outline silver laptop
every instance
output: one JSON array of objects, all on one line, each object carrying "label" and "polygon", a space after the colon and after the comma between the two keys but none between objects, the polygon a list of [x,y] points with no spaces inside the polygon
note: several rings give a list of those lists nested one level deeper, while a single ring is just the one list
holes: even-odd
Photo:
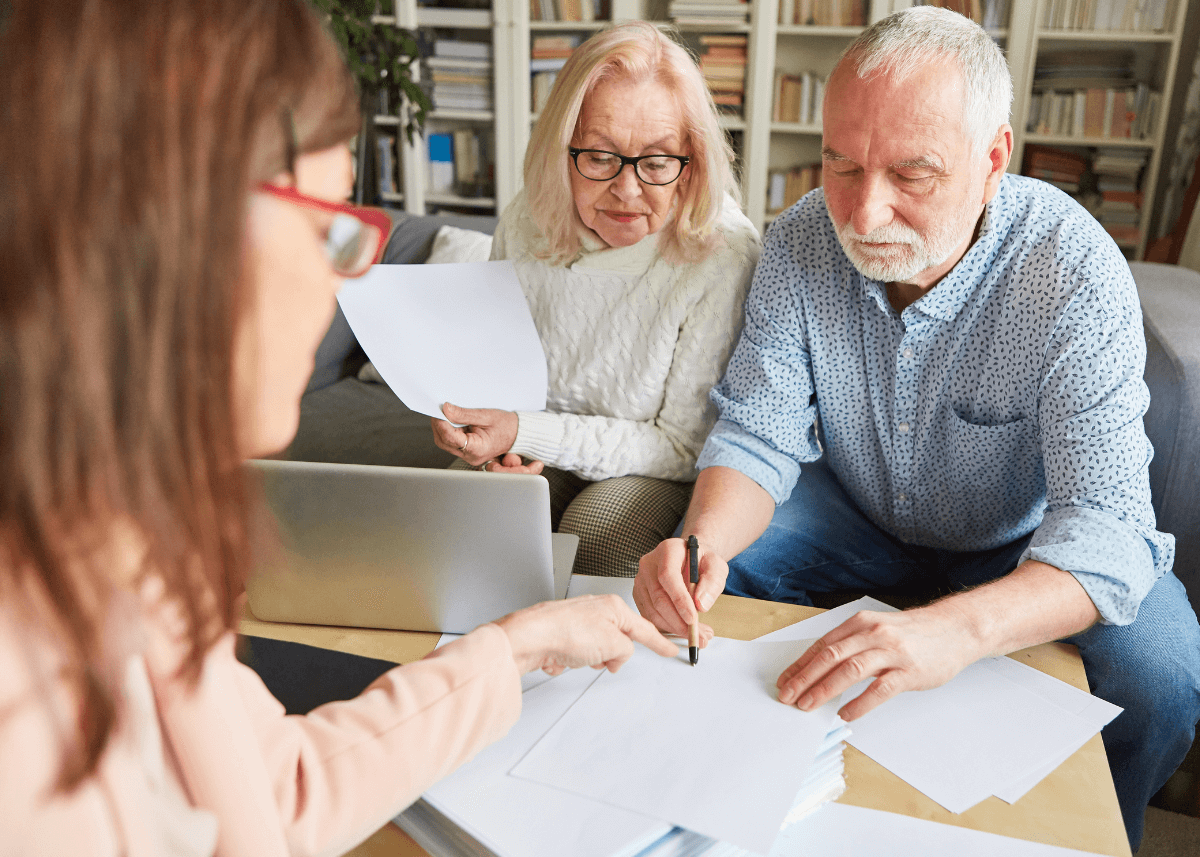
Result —
[{"label": "silver laptop", "polygon": [[260,474],[266,505],[278,526],[280,545],[261,538],[256,548],[256,566],[246,586],[253,615],[267,621],[375,628],[463,633],[515,610],[565,595],[578,542],[576,536],[551,534],[548,484],[543,477],[470,471],[303,462],[253,461],[248,465]]}]

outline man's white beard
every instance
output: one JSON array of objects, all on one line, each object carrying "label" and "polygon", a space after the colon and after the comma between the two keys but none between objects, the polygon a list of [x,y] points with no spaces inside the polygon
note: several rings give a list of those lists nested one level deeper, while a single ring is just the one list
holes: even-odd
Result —
[{"label": "man's white beard", "polygon": [[834,223],[840,243],[852,263],[865,277],[885,282],[910,282],[920,273],[945,263],[962,241],[958,217],[950,216],[925,236],[911,227],[898,223],[892,223],[875,229],[865,236],[857,234],[850,223],[840,224]]}]

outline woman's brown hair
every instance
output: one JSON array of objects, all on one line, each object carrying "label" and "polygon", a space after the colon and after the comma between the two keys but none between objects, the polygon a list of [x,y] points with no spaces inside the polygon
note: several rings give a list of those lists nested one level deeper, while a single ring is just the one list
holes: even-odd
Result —
[{"label": "woman's brown hair", "polygon": [[[234,334],[252,298],[242,272],[247,201],[256,185],[288,169],[288,151],[316,151],[349,139],[358,128],[358,98],[343,61],[316,14],[299,0],[13,0],[0,4],[0,610],[59,654],[65,681],[78,705],[66,722],[59,787],[69,789],[93,772],[114,725],[116,690],[105,672],[105,624],[115,591],[156,575],[186,614],[190,647],[183,674],[194,681],[205,652],[233,622],[249,559],[247,527],[251,503],[241,475],[233,387]],[[117,526],[130,523],[146,553],[138,569],[115,570],[101,560]]]}]

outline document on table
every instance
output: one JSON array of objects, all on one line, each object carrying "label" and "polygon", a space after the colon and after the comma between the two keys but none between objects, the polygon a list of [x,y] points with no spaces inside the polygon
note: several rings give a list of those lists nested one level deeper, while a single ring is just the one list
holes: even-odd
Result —
[{"label": "document on table", "polygon": [[[988,658],[971,665],[948,683],[932,690],[900,694],[852,723],[853,733],[847,742],[952,812],[962,812],[993,794],[1011,803],[1020,798],[1078,749],[1122,710],[1117,707],[1010,658]],[[759,638],[759,641],[818,638],[862,610],[896,612],[894,608],[870,598],[864,598]],[[852,700],[867,687],[869,679],[845,691],[842,702]]]},{"label": "document on table", "polygon": [[[833,722],[837,700],[810,714],[778,703],[774,680],[798,655],[805,644],[747,642],[717,638],[705,650],[699,666],[693,668],[684,658],[664,659],[640,647],[618,673],[604,673],[511,771],[514,775],[667,821],[694,832],[762,854],[768,853]],[[721,787],[703,788],[717,777]]]},{"label": "document on table", "polygon": [[769,857],[782,857],[801,854],[805,857],[859,857],[863,855],[885,854],[889,857],[1005,857],[1084,857],[1090,852],[1033,842],[873,809],[830,803],[800,822],[784,829]]},{"label": "document on table", "polygon": [[593,670],[573,670],[524,693],[521,718],[505,738],[481,751],[476,757],[425,792],[424,799],[496,854],[529,857],[605,857],[635,854],[671,831],[672,825],[638,813],[621,809],[535,782],[508,776],[508,771],[561,716],[600,675]]},{"label": "document on table", "polygon": [[444,420],[440,407],[447,402],[469,408],[540,411],[546,408],[547,366],[542,345],[511,261],[427,265],[375,265],[361,278],[347,281],[338,295],[339,304],[354,334],[382,378],[411,410]]}]

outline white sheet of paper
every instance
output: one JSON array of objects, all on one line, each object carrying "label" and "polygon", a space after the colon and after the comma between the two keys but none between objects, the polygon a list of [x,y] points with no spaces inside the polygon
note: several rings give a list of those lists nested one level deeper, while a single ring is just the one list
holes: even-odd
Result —
[{"label": "white sheet of paper", "polygon": [[560,717],[598,677],[597,671],[573,670],[524,694],[521,718],[504,738],[481,751],[476,757],[426,791],[424,797],[477,840],[504,857],[608,857],[615,854],[634,854],[671,830],[670,824],[538,783],[507,776],[507,772]]},{"label": "white sheet of paper", "polygon": [[1049,761],[1026,775],[995,790],[996,796],[1009,803],[1014,803],[1078,750],[1095,734],[1122,712],[1122,708],[1046,674],[1028,665],[1007,657],[986,659],[983,663],[1011,680],[1086,721],[1093,727],[1092,732],[1065,746]]},{"label": "white sheet of paper", "polygon": [[572,574],[569,582],[566,598],[575,597],[585,595],[596,595],[615,594],[620,596],[630,607],[634,612],[638,612],[637,607],[633,599],[633,592],[634,578],[618,578],[576,574]]},{"label": "white sheet of paper", "polygon": [[546,408],[547,366],[543,349],[511,260],[433,265],[375,265],[361,278],[347,281],[338,295],[339,304],[360,345],[391,389],[411,410],[444,420],[440,407],[446,402],[468,408],[540,411]]},{"label": "white sheet of paper", "polygon": [[982,662],[975,662],[939,688],[902,693],[853,722],[849,743],[949,810],[961,813],[1011,782],[1017,781],[1048,763],[1063,750],[1096,731],[1090,723],[1012,681]]},{"label": "white sheet of paper", "polygon": [[617,674],[603,674],[512,771],[513,775],[564,789],[675,824],[695,832],[765,855],[771,847],[821,744],[832,725],[838,700],[810,714],[777,702],[775,679],[806,644],[746,642],[720,638],[709,643],[698,667],[688,665],[685,654],[675,659],[661,658],[640,647]]},{"label": "white sheet of paper", "polygon": [[861,857],[865,855],[886,855],[890,857],[1052,857],[1085,857],[1089,852],[1027,841],[882,811],[831,802],[801,821],[784,829],[769,857]]}]

